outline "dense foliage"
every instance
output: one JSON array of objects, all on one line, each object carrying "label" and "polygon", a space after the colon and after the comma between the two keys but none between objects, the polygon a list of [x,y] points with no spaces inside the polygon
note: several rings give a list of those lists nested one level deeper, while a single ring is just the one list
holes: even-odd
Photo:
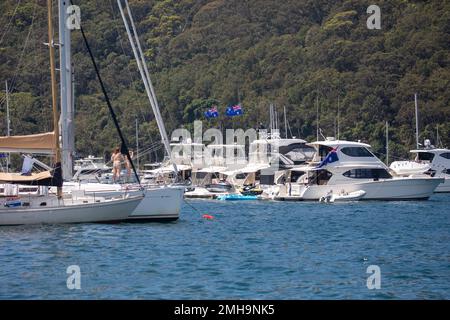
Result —
[{"label": "dense foliage", "polygon": [[[383,0],[372,1],[342,0],[334,1],[312,0],[129,0],[134,15],[168,131],[183,126],[191,129],[193,120],[205,120],[204,127],[255,128],[261,123],[268,124],[270,102],[277,105],[282,125],[281,112],[285,105],[292,134],[313,141],[316,135],[316,100],[320,111],[320,126],[325,136],[335,136],[338,100],[341,139],[360,140],[371,144],[376,152],[385,153],[385,121],[390,124],[391,156],[406,157],[409,149],[415,146],[414,92],[418,92],[420,115],[420,139],[430,138],[435,144],[437,127],[444,145],[450,146],[450,0],[433,1]],[[8,80],[13,89],[11,96],[12,134],[36,133],[51,129],[48,49],[43,44],[46,40],[46,0],[3,0],[0,4],[0,84]],[[127,139],[134,145],[135,119],[139,120],[140,147],[144,148],[159,139],[157,127],[146,97],[115,0],[73,0],[81,6],[82,22]],[[75,30],[72,35],[76,85],[76,146],[80,155],[108,153],[119,142],[80,34]],[[381,7],[381,30],[369,30],[366,25],[367,8],[372,3]],[[225,106],[241,102],[245,115],[224,120]],[[223,117],[206,121],[202,112],[216,102]],[[1,94],[0,131],[6,132],[4,98]]]}]

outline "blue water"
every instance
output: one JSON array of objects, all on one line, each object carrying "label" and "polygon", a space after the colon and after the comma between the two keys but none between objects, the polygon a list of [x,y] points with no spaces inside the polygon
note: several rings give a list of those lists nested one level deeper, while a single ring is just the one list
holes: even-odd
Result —
[{"label": "blue water", "polygon": [[[166,224],[122,224],[110,225],[94,224],[0,228],[0,299],[7,299],[231,299],[450,299],[450,195],[434,195],[429,201],[407,202],[368,202],[331,204],[242,201],[238,202],[189,201],[198,211],[185,204],[179,221]],[[69,265],[79,265],[81,272],[81,290],[68,290],[66,283],[67,277],[66,270]],[[379,265],[381,272],[381,289],[369,290],[366,285],[368,265]],[[202,218],[203,214],[214,215],[213,221]]]}]

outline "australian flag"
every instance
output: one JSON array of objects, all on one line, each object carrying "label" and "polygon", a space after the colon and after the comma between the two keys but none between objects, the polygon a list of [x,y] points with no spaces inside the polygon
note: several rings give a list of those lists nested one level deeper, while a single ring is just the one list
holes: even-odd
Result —
[{"label": "australian flag", "polygon": [[236,116],[244,114],[242,108],[240,104],[237,104],[239,105],[231,106],[227,107],[226,111],[226,115],[229,116]]},{"label": "australian flag", "polygon": [[333,148],[327,155],[320,163],[316,168],[320,168],[334,162],[339,161],[339,159],[337,153],[337,148]]},{"label": "australian flag", "polygon": [[211,108],[204,113],[206,118],[217,118],[219,115],[218,111],[216,106],[212,106]]}]

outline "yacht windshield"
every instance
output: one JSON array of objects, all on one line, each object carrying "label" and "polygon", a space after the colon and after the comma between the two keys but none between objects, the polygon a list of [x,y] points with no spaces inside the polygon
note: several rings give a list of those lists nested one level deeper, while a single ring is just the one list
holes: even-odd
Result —
[{"label": "yacht windshield", "polygon": [[421,161],[432,161],[434,157],[434,154],[429,152],[418,152],[417,157],[416,155],[416,160]]},{"label": "yacht windshield", "polygon": [[348,156],[353,157],[374,157],[372,153],[364,147],[345,147],[341,149],[342,153],[343,153]]}]

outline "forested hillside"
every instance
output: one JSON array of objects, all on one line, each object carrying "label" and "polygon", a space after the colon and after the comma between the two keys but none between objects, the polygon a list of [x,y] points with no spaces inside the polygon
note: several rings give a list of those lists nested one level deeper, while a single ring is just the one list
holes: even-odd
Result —
[{"label": "forested hillside", "polygon": [[[320,108],[320,126],[325,136],[334,136],[338,101],[340,106],[340,138],[369,142],[377,152],[384,153],[385,122],[389,120],[392,156],[406,157],[409,149],[415,146],[414,93],[418,92],[421,140],[429,137],[435,144],[437,127],[444,145],[450,146],[450,0],[429,1],[385,0],[358,1],[354,0],[329,1],[321,0],[129,0],[138,28],[168,132],[183,125],[190,129],[194,120],[204,120],[204,128],[217,127],[222,119],[228,128],[254,128],[260,123],[268,124],[270,102],[276,104],[280,113],[285,105],[292,134],[310,140],[315,140],[316,98]],[[12,134],[36,133],[51,129],[50,83],[48,55],[46,21],[46,0],[1,0],[0,5],[0,88],[7,79],[13,89],[11,96]],[[134,145],[135,119],[139,119],[141,149],[160,138],[157,130],[115,0],[73,0],[81,9],[81,20],[127,139]],[[103,154],[119,142],[79,31],[72,32],[76,98],[76,146],[80,155]],[[381,7],[381,30],[368,30],[366,9],[371,3]],[[244,110],[243,116],[224,119],[225,106],[241,102]],[[213,104],[217,104],[221,118],[207,121],[202,114]],[[0,94],[0,131],[6,133],[4,94]]]}]

